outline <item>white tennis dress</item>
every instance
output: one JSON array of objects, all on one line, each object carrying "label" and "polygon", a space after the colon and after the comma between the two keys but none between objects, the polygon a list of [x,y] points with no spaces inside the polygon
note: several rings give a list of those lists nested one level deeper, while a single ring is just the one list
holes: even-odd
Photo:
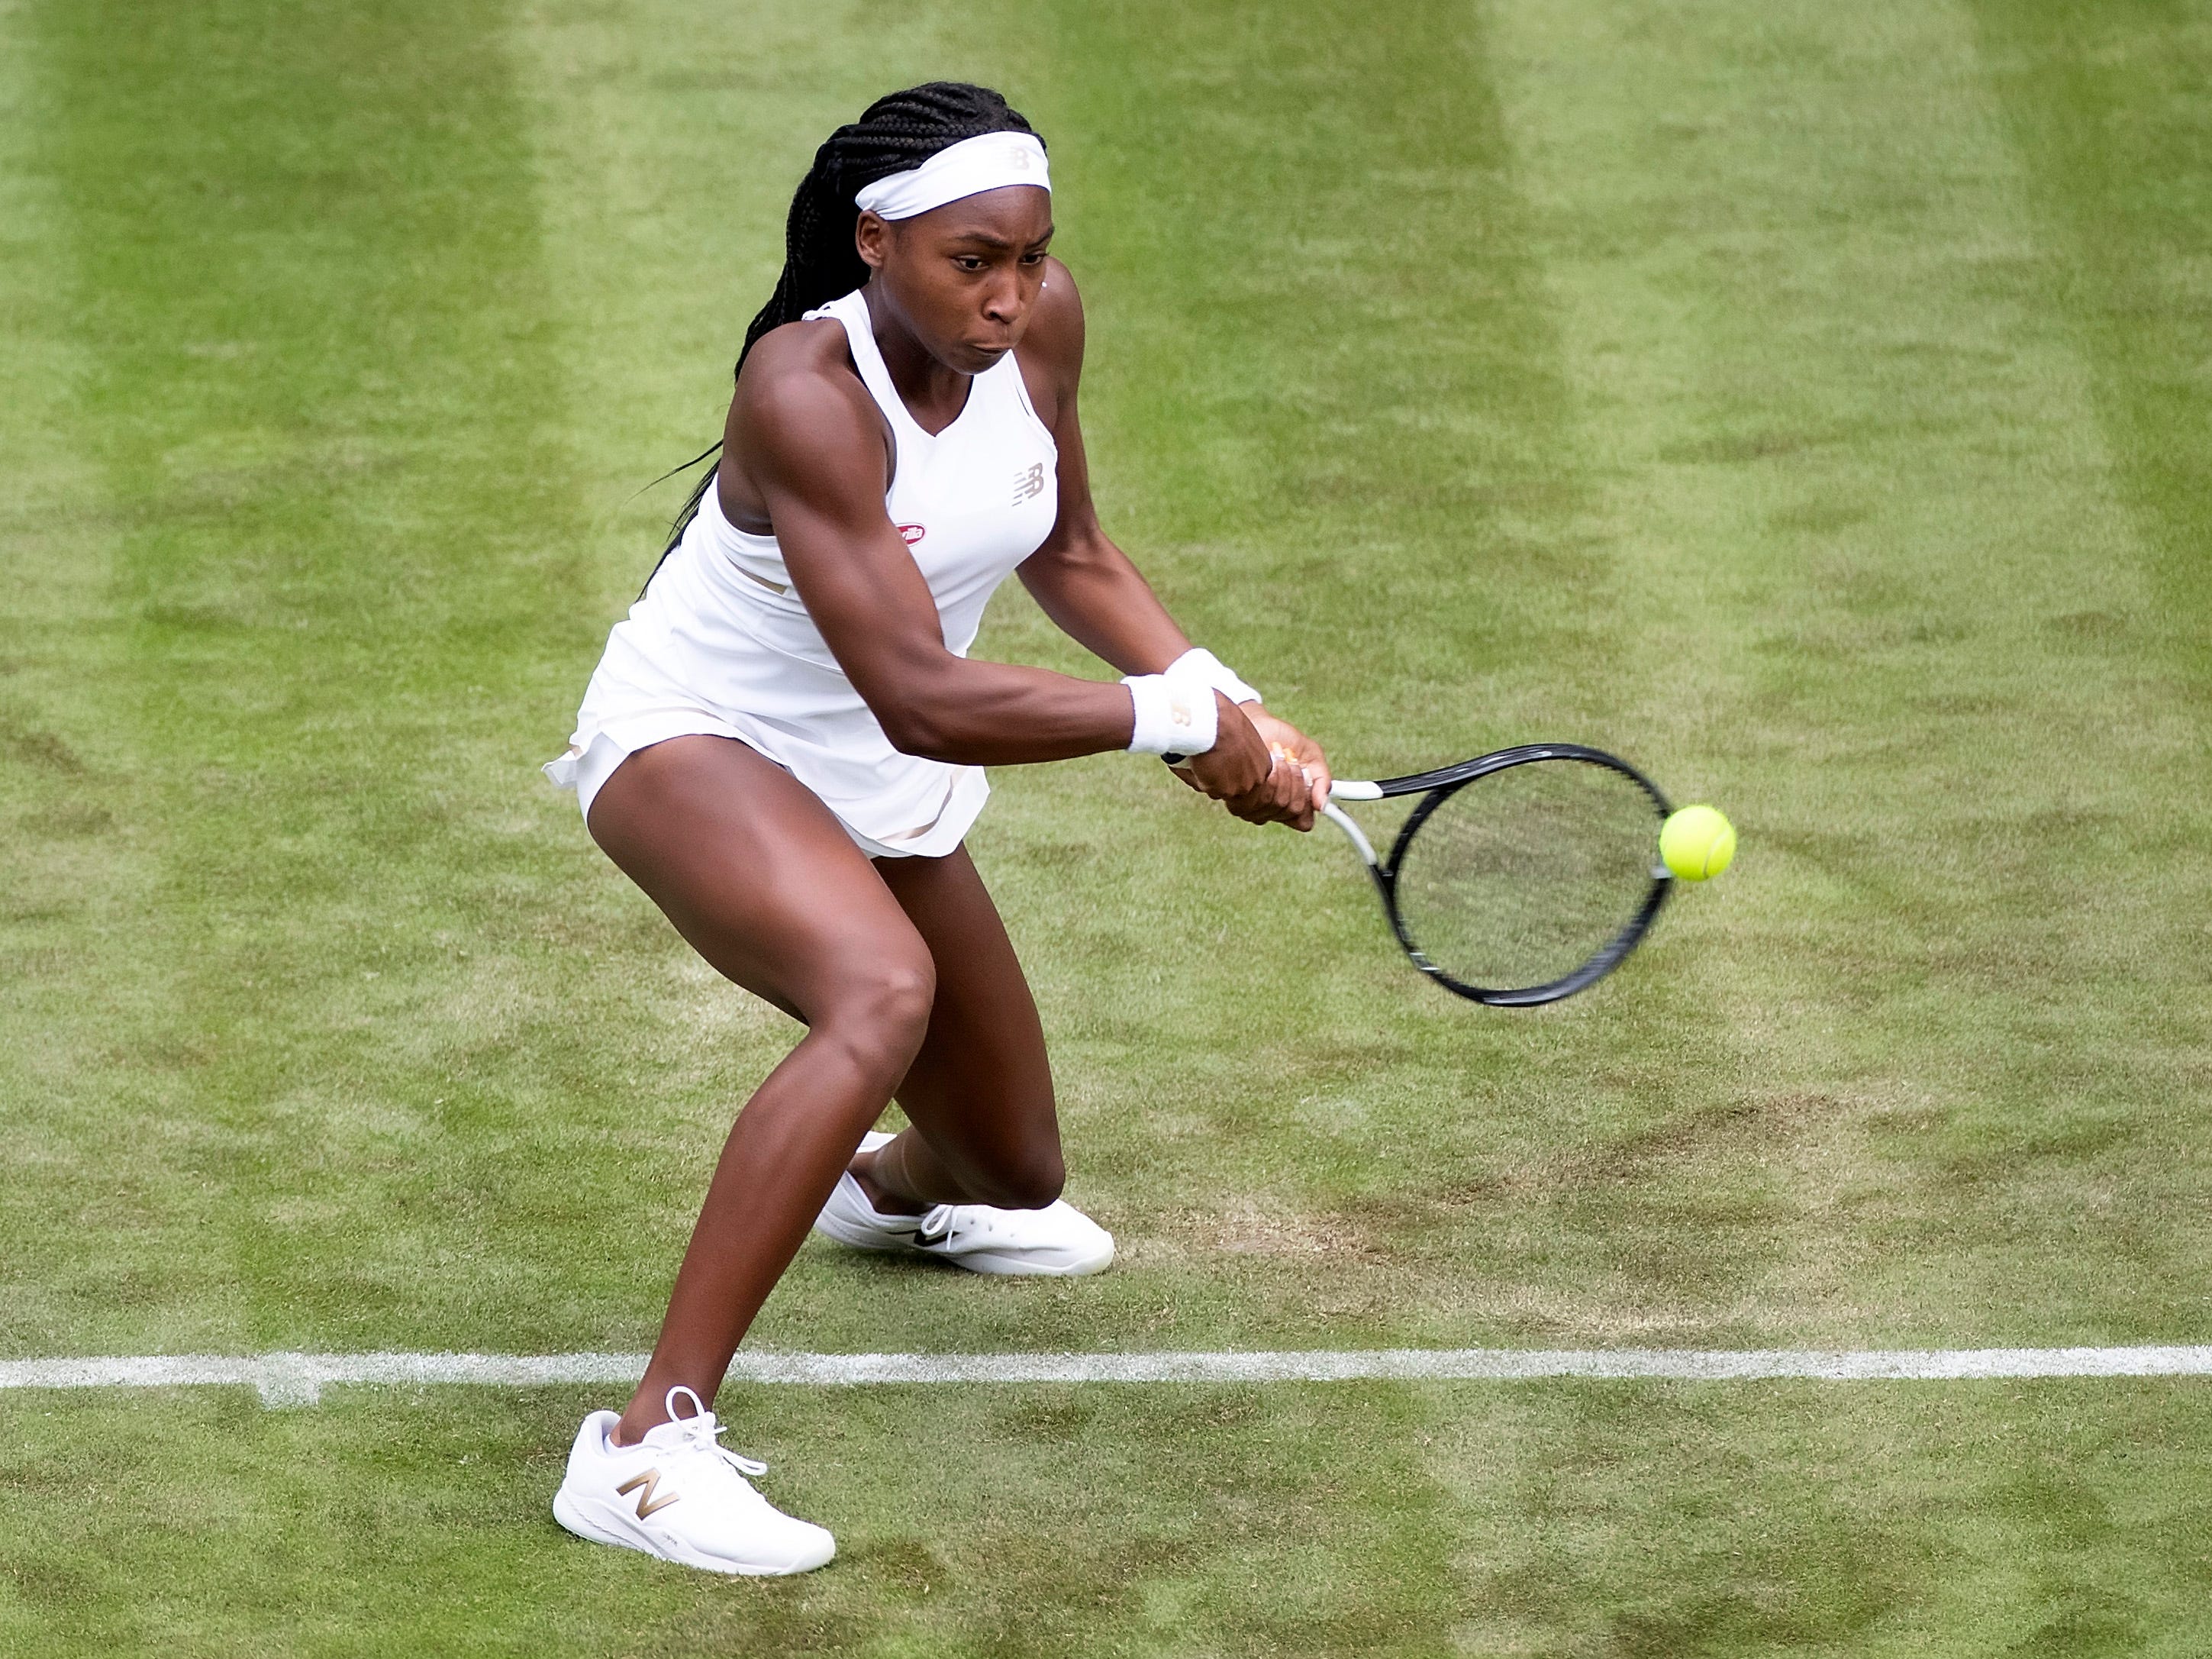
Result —
[{"label": "white tennis dress", "polygon": [[[793,586],[775,537],[749,533],[728,523],[711,484],[685,533],[624,621],[617,624],[586,690],[568,751],[544,769],[556,784],[575,789],[586,815],[598,789],[630,753],[678,735],[703,733],[738,738],[781,766],[819,797],[870,856],[942,856],[957,848],[989,793],[981,769],[908,756],[895,749],[826,644]],[[963,657],[973,643],[991,593],[1048,535],[1058,513],[1055,442],[1032,408],[1013,353],[973,379],[966,404],[952,423],[934,436],[920,428],[894,387],[877,346],[862,294],[858,290],[805,316],[834,318],[846,329],[854,363],[894,433],[893,478],[884,502],[935,599],[946,649]]]}]

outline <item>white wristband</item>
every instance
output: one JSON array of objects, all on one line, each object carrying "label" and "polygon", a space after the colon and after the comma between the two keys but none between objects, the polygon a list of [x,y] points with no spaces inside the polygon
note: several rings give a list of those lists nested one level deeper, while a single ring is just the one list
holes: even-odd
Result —
[{"label": "white wristband", "polygon": [[1177,679],[1195,679],[1227,696],[1234,703],[1261,702],[1261,694],[1221,662],[1210,650],[1194,647],[1182,655],[1164,672],[1168,678]]},{"label": "white wristband", "polygon": [[1191,757],[1208,751],[1216,742],[1218,708],[1212,689],[1188,679],[1172,680],[1166,674],[1126,677],[1122,682],[1132,695],[1134,715],[1129,752]]}]

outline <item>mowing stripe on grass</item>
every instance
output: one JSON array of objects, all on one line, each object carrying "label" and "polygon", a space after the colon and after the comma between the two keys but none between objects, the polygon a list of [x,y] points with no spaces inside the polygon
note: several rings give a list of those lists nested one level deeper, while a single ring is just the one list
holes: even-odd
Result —
[{"label": "mowing stripe on grass", "polygon": [[[834,1387],[873,1384],[1160,1382],[1312,1382],[1374,1380],[1504,1382],[1560,1378],[1715,1382],[1787,1379],[1848,1382],[2212,1376],[2212,1345],[1863,1351],[1530,1350],[1492,1349],[989,1354],[748,1352],[738,1355],[728,1375],[733,1382]],[[585,1352],[540,1356],[392,1352],[331,1356],[282,1352],[252,1357],[204,1355],[96,1357],[0,1361],[0,1389],[251,1384],[270,1407],[315,1404],[324,1384],[476,1384],[505,1386],[633,1382],[643,1372],[647,1355]]]}]

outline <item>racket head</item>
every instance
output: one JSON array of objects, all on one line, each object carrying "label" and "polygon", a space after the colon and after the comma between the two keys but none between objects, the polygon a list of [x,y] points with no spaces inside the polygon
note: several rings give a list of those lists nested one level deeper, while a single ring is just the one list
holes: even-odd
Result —
[{"label": "racket head", "polygon": [[1589,988],[1619,965],[1646,935],[1671,890],[1671,875],[1657,854],[1657,833],[1671,809],[1662,792],[1632,764],[1603,751],[1574,744],[1530,744],[1496,752],[1448,768],[1378,782],[1382,796],[1421,795],[1375,874],[1395,935],[1414,964],[1448,991],[1490,1006],[1532,1007],[1559,1000]]}]

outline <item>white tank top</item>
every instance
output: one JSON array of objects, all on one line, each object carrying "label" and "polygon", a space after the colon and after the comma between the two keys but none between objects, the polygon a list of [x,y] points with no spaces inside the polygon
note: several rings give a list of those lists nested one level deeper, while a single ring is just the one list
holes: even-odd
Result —
[{"label": "white tank top", "polygon": [[[981,769],[908,756],[896,750],[835,659],[793,586],[776,539],[732,526],[711,486],[682,540],[612,636],[586,699],[573,746],[581,750],[602,731],[629,749],[669,735],[672,698],[687,699],[793,773],[860,836],[899,851],[934,857],[957,848],[988,794]],[[971,380],[968,399],[954,422],[933,436],[918,426],[893,386],[875,341],[866,302],[858,290],[805,316],[834,319],[845,328],[854,366],[893,432],[893,476],[884,501],[935,599],[945,648],[963,657],[973,643],[991,593],[1046,538],[1057,518],[1056,443],[1034,411],[1012,352]]]}]

